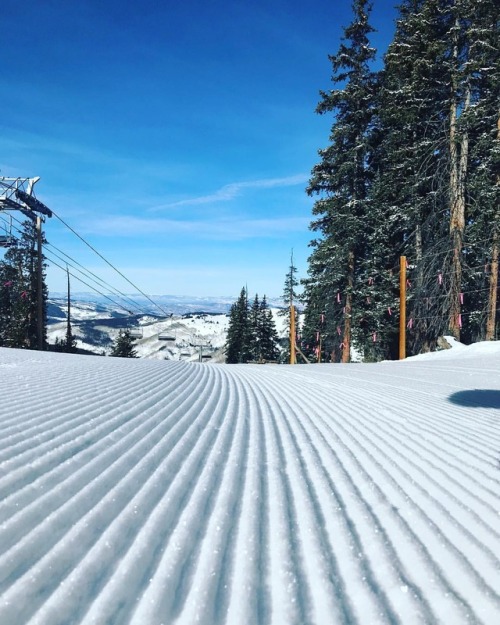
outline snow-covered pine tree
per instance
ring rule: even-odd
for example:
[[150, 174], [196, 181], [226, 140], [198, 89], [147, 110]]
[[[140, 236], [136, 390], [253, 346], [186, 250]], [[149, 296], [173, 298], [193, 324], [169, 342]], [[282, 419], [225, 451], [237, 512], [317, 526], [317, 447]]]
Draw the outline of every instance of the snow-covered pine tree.
[[73, 335], [71, 323], [71, 306], [70, 283], [70, 276], [68, 266], [66, 270], [67, 272], [67, 322], [65, 340], [63, 344], [63, 351], [70, 353], [75, 353], [77, 349], [76, 341]]
[[258, 294], [256, 294], [249, 310], [248, 321], [248, 338], [251, 356], [251, 360], [258, 361], [261, 359], [261, 348], [260, 344], [261, 336], [261, 326], [260, 303]]
[[129, 329], [120, 330], [115, 340], [110, 356], [114, 357], [133, 358], [138, 358], [137, 353], [134, 347], [134, 340]]
[[[278, 313], [278, 315], [285, 318], [286, 327], [289, 329], [291, 320], [291, 305], [294, 305], [295, 317], [295, 328], [298, 328], [298, 314], [296, 306], [300, 297], [297, 288], [299, 284], [298, 278], [296, 277], [297, 269], [294, 262], [293, 251], [292, 249], [289, 269], [286, 275], [285, 280], [282, 297], [284, 306]], [[289, 331], [288, 332], [287, 339], [283, 341], [284, 345], [280, 355], [282, 362], [290, 363], [290, 342]]]
[[308, 278], [301, 280], [304, 289], [302, 300], [306, 304], [300, 334], [300, 342], [301, 350], [310, 361], [333, 362], [340, 362], [343, 351], [343, 313], [341, 292], [338, 288], [338, 275], [332, 262], [334, 256], [334, 243], [329, 239], [321, 239], [313, 242], [316, 248], [316, 253], [309, 258]]
[[273, 316], [272, 312], [269, 308], [265, 294], [260, 302], [259, 311], [258, 339], [259, 353], [259, 360], [264, 361], [276, 361], [279, 357], [280, 353], [279, 346], [279, 338]]
[[238, 299], [231, 307], [225, 348], [226, 360], [227, 363], [245, 363], [252, 359], [249, 319], [249, 309], [247, 289], [243, 286]]
[[[20, 311], [16, 311], [16, 307], [20, 302], [18, 290], [16, 285], [18, 274], [15, 268], [8, 263], [2, 260], [0, 263], [0, 346], [11, 346], [13, 340], [14, 322]], [[14, 341], [14, 347], [17, 341]]]
[[[366, 0], [353, 0], [353, 22], [346, 28], [337, 54], [329, 57], [333, 68], [332, 81], [337, 88], [322, 93], [317, 112], [321, 114], [331, 113], [334, 117], [329, 146], [319, 151], [322, 160], [313, 169], [307, 192], [321, 197], [314, 203], [313, 214], [318, 217], [309, 227], [320, 235], [311, 243], [313, 250], [309, 260], [309, 281], [315, 288], [306, 289], [306, 293], [314, 293], [322, 302], [306, 302], [320, 310], [330, 310], [324, 330], [326, 340], [337, 346], [342, 362], [350, 362], [353, 321], [360, 316], [357, 311], [364, 295], [356, 280], [357, 268], [363, 261], [367, 251], [367, 235], [370, 218], [370, 199], [369, 195], [372, 173], [369, 167], [370, 155], [370, 140], [373, 129], [376, 77], [370, 66], [375, 57], [375, 50], [370, 46], [369, 36], [373, 29], [369, 23], [370, 3]], [[342, 328], [340, 337], [335, 334], [336, 327]]]
[[[39, 344], [38, 329], [38, 291], [37, 270], [36, 229], [34, 224], [30, 219], [22, 224], [20, 237], [13, 246], [8, 249], [1, 264], [2, 286], [0, 293], [2, 300], [0, 304], [5, 321], [0, 332], [1, 339], [4, 345], [20, 348], [37, 349]], [[45, 264], [42, 256], [42, 296], [43, 332], [42, 343], [46, 347], [46, 315], [48, 294], [45, 277]], [[46, 243], [45, 237], [42, 242]]]
[[491, 340], [498, 336], [498, 267], [500, 215], [500, 22], [498, 2], [494, 0], [458, 1], [455, 7], [455, 19], [460, 25], [462, 32], [460, 39], [463, 49], [461, 63], [456, 69], [459, 83], [469, 103], [468, 108], [462, 107], [456, 130], [461, 134], [460, 147], [464, 142], [463, 136], [467, 138], [466, 214], [464, 231], [462, 289], [465, 293], [461, 307], [463, 325], [460, 338], [467, 343], [484, 339]]
[[[494, 0], [475, 2], [468, 0], [409, 0], [403, 4], [395, 38], [386, 56], [381, 95], [379, 132], [382, 138], [377, 156], [378, 174], [374, 197], [381, 223], [374, 234], [379, 241], [395, 240], [394, 248], [409, 258], [411, 272], [408, 311], [411, 326], [408, 334], [409, 354], [432, 348], [439, 335], [448, 332], [468, 342], [484, 336], [486, 309], [491, 313], [495, 306], [487, 303], [486, 293], [495, 296], [498, 284], [491, 286], [497, 273], [490, 275], [490, 290], [485, 283], [488, 278], [481, 269], [490, 257], [492, 266], [498, 250], [495, 240], [498, 200], [494, 160], [498, 142], [498, 86], [499, 56], [498, 7]], [[379, 258], [388, 258], [394, 266], [396, 260], [383, 246]]]
[[446, 51], [445, 26], [435, 0], [404, 0], [400, 6], [395, 35], [384, 58], [384, 69], [379, 79], [377, 125], [373, 164], [376, 174], [372, 190], [373, 229], [369, 235], [372, 269], [366, 265], [364, 279], [373, 281], [376, 296], [372, 298], [372, 308], [366, 308], [367, 332], [378, 331], [378, 350], [381, 357], [397, 357], [397, 317], [399, 297], [398, 278], [399, 256], [406, 255], [409, 261], [408, 317], [412, 320], [412, 329], [408, 336], [408, 352], [412, 353], [429, 348], [446, 327], [446, 320], [443, 316], [443, 300], [430, 297], [429, 286], [432, 281], [436, 282], [442, 259], [439, 254], [447, 243], [447, 226], [444, 214], [448, 205], [447, 185], [448, 167], [445, 132], [449, 92], [448, 80], [442, 61]]

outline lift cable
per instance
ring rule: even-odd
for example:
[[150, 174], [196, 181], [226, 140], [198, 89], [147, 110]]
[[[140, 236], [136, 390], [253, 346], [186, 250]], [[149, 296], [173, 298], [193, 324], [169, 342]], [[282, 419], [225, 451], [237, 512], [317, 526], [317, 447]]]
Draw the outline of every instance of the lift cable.
[[[129, 304], [142, 314], [146, 314], [144, 310], [133, 300], [119, 290], [108, 283], [93, 272], [85, 267], [65, 252], [61, 250], [56, 246], [50, 243], [48, 243], [43, 245], [46, 249], [48, 246], [56, 250], [61, 254], [74, 263], [73, 265], [53, 251], [51, 253], [62, 261], [67, 263], [80, 273], [92, 276], [95, 282], [100, 282], [102, 286], [106, 287], [120, 295], [121, 299]], [[83, 269], [83, 271], [74, 266], [77, 265]]]
[[[52, 244], [46, 243], [43, 245], [47, 253], [48, 251], [47, 246], [53, 247], [77, 265], [83, 268], [83, 272], [72, 264], [51, 250], [50, 253], [60, 260], [74, 269], [87, 278], [97, 283], [100, 282], [105, 286], [120, 295], [120, 298], [134, 307], [140, 314], [147, 315], [148, 313], [135, 302], [120, 291], [83, 266], [83, 265], [74, 259], [69, 255]], [[71, 275], [97, 293], [107, 298], [120, 308], [125, 310], [130, 314], [134, 314], [132, 311], [128, 310], [126, 306], [108, 297], [96, 288], [87, 282], [81, 279], [73, 273], [70, 272]], [[66, 269], [50, 258], [50, 262], [56, 266], [66, 271]], [[20, 235], [22, 230], [12, 224], [12, 228]], [[13, 217], [13, 220], [22, 225], [21, 221]], [[7, 222], [0, 217], [5, 224]], [[85, 272], [91, 275], [86, 275]]]
[[[127, 313], [131, 313], [124, 306], [90, 284], [70, 271], [69, 270], [69, 274], [74, 278], [81, 283], [85, 285], [98, 294], [108, 300], [120, 309], [124, 309]], [[65, 272], [67, 271], [67, 269], [55, 261], [51, 258], [49, 258], [50, 262]]]
[[162, 312], [166, 316], [170, 316], [170, 314], [158, 304], [154, 301], [138, 287], [132, 282], [120, 271], [113, 265], [99, 252], [80, 235], [70, 226], [56, 213], [52, 211], [53, 216], [55, 217], [67, 228], [104, 261], [115, 271], [133, 287], [142, 295]]
[[[69, 255], [52, 244], [48, 243], [42, 244], [47, 251], [47, 245], [48, 245], [54, 248], [73, 262], [78, 265], [84, 270], [83, 272], [63, 258], [53, 252], [52, 253], [63, 262], [70, 265], [77, 271], [89, 279], [95, 282], [100, 282], [105, 286], [120, 295], [120, 297], [137, 309], [140, 314], [147, 315], [148, 313], [135, 302], [120, 291], [83, 266]], [[15, 226], [12, 227], [21, 235], [21, 231]], [[21, 221], [13, 217], [14, 221], [22, 225]], [[127, 310], [127, 307], [119, 303], [119, 307]], [[129, 313], [133, 315], [132, 311], [128, 310]], [[86, 272], [91, 275], [86, 275], [84, 272]], [[96, 292], [101, 293], [97, 289]], [[89, 287], [88, 283], [84, 282]], [[97, 285], [101, 287], [101, 284]]]
[[[90, 271], [83, 268], [85, 272], [81, 270], [70, 262], [52, 250], [47, 250], [47, 245], [43, 245], [47, 253], [49, 253], [57, 258], [85, 277], [92, 280], [97, 283], [100, 282], [109, 289], [116, 290]], [[131, 305], [142, 315], [146, 314], [142, 308], [132, 300], [123, 295], [118, 291], [116, 292], [122, 296], [121, 298], [130, 306]], [[120, 307], [126, 309], [129, 314], [134, 314], [134, 312], [121, 304]], [[63, 252], [60, 253], [72, 260], [71, 257]], [[86, 274], [88, 273], [95, 277], [94, 279]], [[82, 266], [76, 261], [72, 261], [76, 264]], [[57, 264], [51, 259], [50, 259], [52, 263]], [[56, 247], [50, 244], [50, 247]], [[98, 286], [102, 286], [99, 283]]]

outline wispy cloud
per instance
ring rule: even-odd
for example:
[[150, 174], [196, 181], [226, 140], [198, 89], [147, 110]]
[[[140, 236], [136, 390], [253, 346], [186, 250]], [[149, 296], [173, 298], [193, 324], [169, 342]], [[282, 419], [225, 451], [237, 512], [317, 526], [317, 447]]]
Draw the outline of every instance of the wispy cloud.
[[264, 189], [295, 186], [303, 184], [308, 180], [308, 176], [304, 174], [299, 174], [291, 176], [278, 178], [261, 179], [250, 181], [235, 182], [225, 185], [214, 192], [206, 195], [197, 196], [153, 207], [149, 210], [152, 212], [160, 211], [165, 209], [208, 204], [227, 201], [231, 200], [241, 195], [245, 190], [252, 189]]
[[[39, 164], [43, 164], [43, 170], [56, 170], [61, 172], [61, 165], [65, 165], [62, 170], [65, 175], [74, 168], [78, 168], [78, 173], [82, 178], [82, 168], [101, 168], [98, 176], [93, 177], [91, 187], [86, 190], [90, 193], [100, 180], [100, 187], [109, 185], [109, 193], [116, 194], [120, 189], [116, 187], [118, 176], [121, 185], [127, 180], [129, 195], [131, 185], [144, 195], [144, 184], [141, 179], [146, 176], [162, 182], [176, 180], [182, 175], [193, 174], [189, 165], [171, 161], [167, 159], [145, 161], [139, 157], [135, 157], [118, 150], [105, 149], [94, 144], [77, 133], [74, 139], [63, 139], [54, 134], [48, 134], [17, 130], [13, 130], [0, 124], [0, 152], [9, 155], [11, 162], [4, 162], [1, 166], [3, 175], [16, 176], [19, 168], [16, 164], [16, 160], [20, 160], [24, 166], [35, 167]], [[24, 170], [20, 175], [26, 175]]]
[[196, 220], [150, 219], [131, 216], [122, 216], [120, 217], [104, 217], [94, 222], [88, 220], [81, 229], [88, 233], [118, 237], [139, 236], [143, 237], [149, 235], [153, 238], [158, 235], [183, 236], [200, 239], [211, 240], [240, 240], [254, 238], [268, 238], [284, 236], [288, 233], [307, 230], [308, 217], [300, 217], [261, 219], [242, 219]]

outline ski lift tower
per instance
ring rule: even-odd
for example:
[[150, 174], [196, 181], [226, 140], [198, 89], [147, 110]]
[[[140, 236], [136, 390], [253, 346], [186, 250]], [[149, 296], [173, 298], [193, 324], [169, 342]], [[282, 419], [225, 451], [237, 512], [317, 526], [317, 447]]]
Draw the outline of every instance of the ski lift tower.
[[43, 341], [43, 273], [42, 248], [42, 223], [45, 217], [52, 218], [52, 211], [36, 198], [33, 191], [34, 186], [40, 179], [39, 177], [31, 178], [16, 178], [0, 177], [0, 212], [7, 211], [19, 211], [34, 222], [36, 226], [37, 240], [37, 293], [38, 297], [37, 306], [37, 321], [38, 349], [42, 350], [44, 346]]

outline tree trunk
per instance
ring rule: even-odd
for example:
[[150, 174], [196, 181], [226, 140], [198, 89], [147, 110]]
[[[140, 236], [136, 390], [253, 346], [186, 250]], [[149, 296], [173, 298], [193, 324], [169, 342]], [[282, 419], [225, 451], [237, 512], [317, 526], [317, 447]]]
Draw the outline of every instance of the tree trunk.
[[[459, 139], [457, 131], [458, 115], [458, 81], [456, 77], [452, 80], [452, 87], [450, 111], [450, 234], [453, 251], [449, 298], [449, 331], [459, 341], [461, 324], [460, 309], [460, 296], [462, 280], [462, 257], [463, 239], [465, 227], [465, 182], [468, 165], [468, 154], [469, 144], [467, 132], [463, 129]], [[462, 115], [470, 106], [470, 91], [467, 87], [463, 105]], [[458, 57], [458, 49], [455, 45], [454, 56]]]
[[489, 289], [486, 330], [485, 340], [495, 340], [496, 315], [498, 282], [499, 264], [499, 251], [498, 230], [495, 230], [493, 234], [492, 253], [491, 269]]
[[416, 289], [419, 305], [419, 310], [414, 312], [421, 318], [415, 325], [415, 337], [411, 352], [430, 352], [430, 347], [428, 333], [428, 323], [426, 316], [422, 309], [424, 282], [423, 249], [422, 231], [421, 222], [416, 225], [415, 240], [415, 252], [417, 269], [416, 278]]
[[[498, 288], [499, 258], [499, 229], [500, 213], [497, 211], [493, 228], [492, 253], [489, 293], [487, 315], [486, 331], [485, 340], [495, 340], [497, 298]], [[497, 140], [500, 141], [500, 114], [497, 121]], [[496, 181], [497, 186], [500, 187], [500, 174]]]
[[347, 284], [344, 321], [343, 350], [341, 360], [342, 363], [350, 363], [352, 315], [352, 303], [354, 280], [354, 272], [355, 258], [354, 253], [351, 249], [348, 254], [348, 259]]

